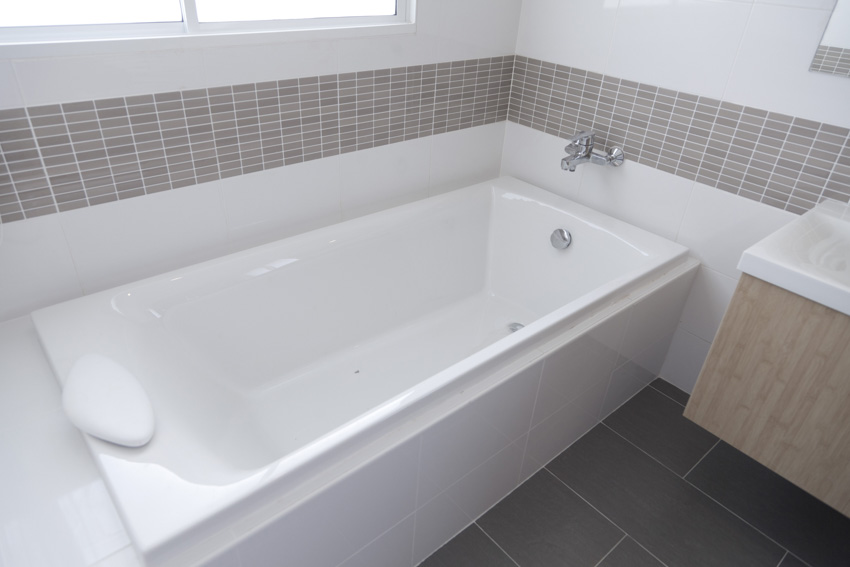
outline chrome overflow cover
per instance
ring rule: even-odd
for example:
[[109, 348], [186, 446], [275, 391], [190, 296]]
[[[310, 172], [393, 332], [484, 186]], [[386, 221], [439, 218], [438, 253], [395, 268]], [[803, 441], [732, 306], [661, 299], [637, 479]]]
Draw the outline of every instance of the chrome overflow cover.
[[553, 247], [557, 249], [564, 249], [570, 246], [572, 239], [570, 232], [564, 229], [560, 228], [555, 230], [554, 230], [550, 237], [550, 241]]

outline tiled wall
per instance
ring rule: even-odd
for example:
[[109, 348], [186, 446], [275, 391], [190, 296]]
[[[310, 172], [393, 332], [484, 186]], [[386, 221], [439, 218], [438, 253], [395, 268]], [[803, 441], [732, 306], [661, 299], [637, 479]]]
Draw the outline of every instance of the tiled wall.
[[6, 110], [0, 110], [0, 220], [8, 222], [176, 188], [504, 120], [507, 113], [514, 56], [507, 56], [277, 81]]
[[811, 65], [810, 70], [850, 77], [850, 49], [845, 49], [838, 47], [819, 45]]
[[847, 202], [850, 198], [850, 129], [743, 106], [702, 96], [666, 89], [533, 59], [517, 56], [508, 119], [522, 125], [565, 138], [581, 130], [597, 131], [597, 144], [602, 147], [618, 146], [623, 148], [627, 159], [796, 213], [805, 212], [824, 197]]
[[416, 66], [24, 108], [0, 111], [0, 221], [7, 222], [74, 209], [504, 120], [510, 120], [566, 139], [581, 130], [596, 130], [600, 147], [622, 146], [628, 159], [795, 213], [803, 213], [823, 198], [850, 201], [850, 129], [518, 56], [509, 56]]

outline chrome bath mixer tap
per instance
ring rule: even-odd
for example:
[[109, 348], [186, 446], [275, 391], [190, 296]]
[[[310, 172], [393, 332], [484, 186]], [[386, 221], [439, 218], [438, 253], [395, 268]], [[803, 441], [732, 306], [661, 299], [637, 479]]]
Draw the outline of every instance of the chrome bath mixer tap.
[[624, 154], [621, 148], [614, 147], [608, 150], [607, 155], [594, 150], [595, 136], [595, 132], [589, 132], [581, 131], [570, 139], [565, 149], [567, 156], [561, 160], [561, 168], [569, 171], [574, 172], [578, 165], [588, 162], [599, 165], [621, 166], [624, 161]]

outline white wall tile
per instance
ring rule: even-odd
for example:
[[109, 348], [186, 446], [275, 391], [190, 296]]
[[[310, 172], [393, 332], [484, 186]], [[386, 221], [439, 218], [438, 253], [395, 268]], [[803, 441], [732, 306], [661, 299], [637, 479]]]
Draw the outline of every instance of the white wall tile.
[[710, 97], [720, 98], [737, 54], [752, 4], [745, 2], [690, 0], [679, 0], [675, 2], [647, 2], [643, 0], [621, 0], [617, 12], [616, 28], [606, 73], [618, 77]]
[[710, 268], [736, 279], [740, 274], [736, 267], [741, 254], [744, 250], [797, 217], [792, 213], [721, 191], [696, 182], [684, 217], [677, 241], [689, 248], [692, 255]]
[[629, 318], [629, 311], [624, 311], [595, 327], [582, 336], [549, 355], [544, 362], [539, 393], [537, 397], [532, 424], [536, 426], [566, 405], [576, 400], [589, 389], [600, 384], [607, 386], [608, 379], [618, 360], [624, 334]]
[[341, 221], [340, 195], [339, 156], [327, 158], [225, 179], [207, 184], [211, 190], [215, 187], [220, 191], [226, 216], [231, 250], [235, 251], [266, 243]]
[[713, 341], [715, 335], [737, 284], [736, 279], [720, 273], [705, 266], [701, 266], [695, 279], [681, 316], [681, 327], [691, 333], [707, 341]]
[[67, 238], [84, 293], [90, 293], [216, 257], [228, 252], [225, 216], [218, 191], [204, 184], [62, 213], [58, 216]]
[[599, 73], [605, 73], [617, 18], [618, 0], [586, 0], [578, 2], [567, 2], [556, 0], [523, 0], [516, 52], [523, 56], [544, 60]]
[[831, 13], [829, 9], [816, 10], [809, 7], [793, 7], [760, 3], [754, 6], [751, 16], [724, 94], [724, 99], [737, 103], [850, 128], [850, 81], [845, 77], [809, 71], [809, 67]]
[[630, 308], [631, 312], [620, 352], [622, 356], [637, 363], [644, 369], [655, 375], [660, 371], [667, 347], [676, 328], [695, 275], [696, 269], [643, 299]]
[[[141, 567], [142, 563], [135, 550], [132, 546], [128, 546], [91, 566], [92, 567]], [[228, 564], [222, 564], [218, 565], [212, 564], [204, 567], [224, 567]], [[241, 567], [237, 562], [235, 567]]]
[[679, 327], [674, 335], [668, 356], [660, 374], [664, 379], [688, 393], [692, 392], [698, 376], [709, 350], [711, 343], [692, 334]]
[[439, 61], [453, 61], [484, 57], [500, 56], [514, 54], [522, 0], [467, 0], [463, 2], [452, 0], [431, 0], [417, 3], [419, 12], [417, 33], [424, 39], [434, 39], [435, 55]]
[[65, 236], [60, 224], [58, 215], [51, 215], [0, 225], [0, 302], [0, 321], [26, 314], [35, 309], [82, 295], [82, 290]]
[[328, 41], [316, 41], [312, 42], [293, 42], [208, 48], [199, 51], [203, 62], [203, 72], [206, 86], [232, 85], [331, 74], [337, 74], [338, 62], [337, 46], [333, 43]]
[[635, 162], [627, 160], [621, 167], [602, 167], [584, 163], [580, 168], [586, 168], [576, 200], [592, 208], [669, 239], [674, 240], [677, 234], [692, 191], [693, 182]]
[[24, 106], [23, 101], [11, 61], [7, 60], [0, 60], [0, 109], [16, 108]]
[[336, 45], [338, 52], [338, 73], [344, 73], [427, 64], [436, 62], [436, 47], [434, 38], [423, 38], [418, 35], [399, 35], [397, 36], [383, 36], [341, 40]]
[[764, 4], [805, 8], [816, 10], [825, 10], [832, 11], [835, 5], [837, 0], [754, 0], [754, 4]]
[[573, 402], [565, 406], [532, 429], [529, 434], [522, 474], [522, 481], [536, 470], [545, 465], [591, 428], [598, 423], [599, 411], [606, 393], [607, 384], [603, 383], [594, 386], [587, 390]]
[[474, 519], [479, 517], [519, 485], [519, 477], [527, 437], [523, 436], [461, 479], [447, 490], [447, 494], [454, 502], [469, 518]]
[[[0, 374], [3, 378], [0, 382], [0, 431], [27, 427], [44, 417], [62, 413], [60, 388], [58, 383], [40, 345], [34, 325], [29, 316], [0, 323]], [[93, 464], [87, 453], [83, 453], [78, 460], [94, 474]], [[68, 421], [68, 428], [72, 427]], [[0, 485], [1, 489], [7, 485]]]
[[506, 121], [432, 136], [431, 159], [429, 174], [431, 195], [467, 186], [499, 176]]
[[416, 531], [414, 545], [414, 565], [418, 564], [446, 543], [517, 486], [525, 441], [524, 437], [516, 443], [510, 445], [461, 479], [450, 488], [423, 505], [416, 513]]
[[574, 172], [568, 172], [560, 169], [560, 161], [565, 156], [564, 147], [566, 142], [559, 138], [509, 121], [506, 125], [504, 147], [502, 157], [501, 175], [512, 176], [567, 198], [575, 200], [581, 184], [585, 168], [579, 168]]
[[422, 435], [421, 466], [417, 501], [420, 506], [430, 500], [509, 445], [527, 432], [531, 418], [540, 378], [542, 364], [538, 363], [521, 372], [490, 392], [445, 418]]
[[413, 565], [417, 565], [450, 540], [472, 522], [474, 518], [469, 518], [453, 500], [448, 494], [444, 492], [417, 510], [413, 554]]
[[340, 172], [342, 180], [341, 206], [343, 218], [352, 218], [423, 198], [428, 196], [431, 143], [431, 136], [414, 140], [340, 155]]
[[29, 106], [132, 95], [199, 88], [204, 86], [203, 67], [200, 53], [196, 50], [172, 50], [110, 55], [23, 59], [13, 61], [25, 104]]
[[415, 516], [412, 514], [401, 522], [380, 536], [364, 548], [342, 563], [339, 567], [404, 567], [412, 565], [412, 556], [415, 522]]
[[644, 369], [632, 361], [628, 361], [613, 371], [600, 413], [601, 418], [604, 418], [628, 400], [655, 378], [655, 374]]
[[237, 547], [243, 565], [302, 565], [334, 567], [413, 513], [416, 489], [416, 470], [418, 465], [419, 439], [415, 438], [393, 449], [345, 477], [245, 540]]

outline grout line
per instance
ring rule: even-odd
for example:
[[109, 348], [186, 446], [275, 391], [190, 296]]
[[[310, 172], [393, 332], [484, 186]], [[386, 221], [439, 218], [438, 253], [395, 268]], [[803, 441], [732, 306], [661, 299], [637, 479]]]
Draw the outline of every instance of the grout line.
[[499, 543], [494, 540], [476, 521], [472, 525], [476, 526], [486, 537], [492, 541], [494, 545], [496, 545], [499, 550], [518, 567], [520, 567], [519, 563], [499, 545]]
[[[402, 524], [407, 521], [412, 517], [415, 524], [415, 511], [414, 511], [404, 517], [371, 540], [347, 556], [336, 565], [340, 567], [377, 541]], [[411, 565], [413, 560], [413, 555], [411, 555]]]
[[[600, 423], [604, 426], [623, 439], [631, 445], [668, 470], [716, 504], [721, 508], [736, 518], [782, 550], [789, 551], [781, 544], [750, 523], [696, 486], [685, 478], [680, 476], [653, 456], [627, 439], [603, 422]], [[592, 507], [610, 521], [610, 519], [597, 509], [588, 501], [566, 483], [547, 469], [547, 471], [569, 488]], [[622, 530], [622, 528], [613, 521], [611, 522]], [[639, 543], [634, 537], [633, 539]]]
[[642, 548], [660, 563], [664, 567], [668, 567], [667, 564], [662, 561], [654, 554], [647, 549], [634, 537], [595, 506], [587, 499], [573, 488], [565, 481], [556, 475], [545, 466], [543, 470], [544, 470], [566, 487], [595, 511], [627, 536], [637, 543]]
[[689, 481], [683, 478], [683, 480], [700, 493], [746, 525], [785, 552], [789, 553], [788, 549], [783, 545], [746, 520], [736, 513], [728, 508], [713, 497], [705, 492], [700, 488]]
[[614, 544], [611, 548], [593, 567], [599, 567], [604, 560], [629, 536], [624, 532], [624, 534], [617, 543]]
[[[420, 508], [418, 504], [420, 493], [421, 480], [423, 440], [421, 433], [419, 436], [419, 448], [417, 460], [416, 483], [416, 491], [414, 499], [413, 524], [413, 535], [411, 543], [410, 556], [410, 564], [414, 565], [416, 553], [417, 525], [418, 512]], [[436, 549], [432, 554], [437, 551]]]
[[[686, 405], [671, 397], [661, 390], [653, 386], [651, 381], [648, 385], [649, 386], [654, 390], [659, 393], [678, 404], [679, 405], [684, 408]], [[663, 379], [659, 377], [656, 377], [656, 379]]]
[[[776, 545], [783, 550], [788, 551], [784, 546], [766, 534], [761, 530], [721, 503], [684, 477], [679, 475], [672, 470], [646, 451], [618, 433], [618, 432], [602, 422], [604, 426], [659, 464], [671, 472], [715, 503], [730, 514]], [[714, 445], [697, 463], [701, 462], [705, 457], [709, 453], [720, 443], [720, 438]], [[687, 474], [690, 474], [696, 466], [695, 464]]]
[[[25, 112], [29, 130], [32, 137], [33, 143], [38, 154], [38, 159], [41, 164], [41, 170], [43, 173], [46, 186], [50, 193], [50, 196], [55, 212], [59, 213], [59, 208], [47, 168], [44, 162], [43, 149], [40, 144], [32, 121], [32, 117], [28, 109]], [[25, 217], [27, 216], [27, 210], [24, 206], [25, 201], [21, 201], [20, 194], [18, 193], [17, 184], [12, 175], [12, 171], [4, 155], [4, 162], [6, 163], [13, 189], [18, 202]], [[60, 106], [60, 115], [64, 118], [64, 114]], [[66, 129], [67, 132], [67, 123], [65, 123]]]
[[730, 514], [748, 526], [771, 542], [778, 546], [781, 549], [789, 553], [785, 546], [768, 535], [735, 512], [704, 491], [699, 487], [686, 478], [707, 455], [722, 441], [719, 439], [714, 445], [691, 469], [685, 476], [681, 477], [685, 482], [715, 503]]
[[735, 56], [729, 69], [720, 99], [722, 101], [727, 99], [727, 95], [732, 78], [732, 76], [737, 67], [738, 61], [740, 57], [743, 44], [747, 34], [750, 30], [753, 12], [755, 8], [755, 3], [752, 3], [746, 17], [744, 27], [738, 40], [735, 52]]
[[719, 437], [712, 447], [707, 451], [703, 455], [689, 470], [686, 474], [681, 477], [683, 480], [687, 480], [687, 476], [691, 473], [720, 442]]
[[523, 444], [521, 461], [517, 478], [517, 489], [523, 482], [521, 481], [528, 454], [528, 444], [529, 446], [532, 430], [535, 428], [534, 423], [534, 409], [536, 409], [542, 386], [542, 378], [545, 367], [545, 359], [540, 362], [540, 368], [537, 380], [538, 384], [535, 394], [534, 404], [526, 431], [525, 436], [525, 443]]
[[607, 428], [612, 432], [647, 456], [673, 474], [677, 477], [684, 480], [683, 477], [674, 471], [668, 466], [663, 463], [655, 457], [622, 435], [603, 421], [600, 423]]

